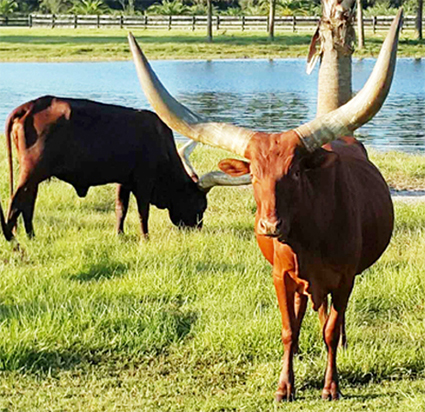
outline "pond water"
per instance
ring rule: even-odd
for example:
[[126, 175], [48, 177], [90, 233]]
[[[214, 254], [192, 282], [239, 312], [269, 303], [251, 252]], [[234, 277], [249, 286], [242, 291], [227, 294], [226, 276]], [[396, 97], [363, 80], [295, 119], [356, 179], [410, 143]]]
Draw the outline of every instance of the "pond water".
[[[206, 61], [153, 61], [152, 66], [171, 93], [190, 108], [217, 121], [230, 122], [258, 130], [277, 132], [293, 128], [313, 118], [315, 114], [317, 87], [317, 68], [311, 76], [305, 74], [305, 59], [287, 59], [283, 60], [228, 60]], [[45, 94], [50, 94], [63, 97], [78, 97], [139, 108], [150, 108], [140, 88], [132, 61], [122, 62], [57, 63], [0, 63], [0, 124], [3, 125], [8, 113], [18, 105]], [[425, 60], [399, 59], [395, 76], [390, 94], [385, 104], [377, 116], [365, 126], [358, 130], [357, 135], [368, 145], [380, 150], [425, 151]], [[375, 62], [372, 58], [353, 61], [353, 88], [357, 92], [366, 81]]]

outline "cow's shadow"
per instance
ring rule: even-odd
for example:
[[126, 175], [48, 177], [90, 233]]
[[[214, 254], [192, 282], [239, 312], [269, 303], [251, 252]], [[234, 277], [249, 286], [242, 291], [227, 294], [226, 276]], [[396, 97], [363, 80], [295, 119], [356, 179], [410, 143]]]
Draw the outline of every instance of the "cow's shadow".
[[[148, 295], [139, 300], [139, 306], [144, 307], [149, 311], [149, 306], [154, 300], [163, 304], [160, 311], [155, 310], [153, 314], [160, 319], [167, 319], [169, 323], [173, 325], [173, 330], [168, 338], [151, 347], [148, 345], [138, 353], [134, 354], [128, 359], [126, 355], [126, 348], [117, 348], [115, 356], [112, 349], [107, 351], [97, 348], [96, 344], [92, 345], [71, 338], [69, 342], [65, 339], [58, 338], [58, 342], [43, 342], [43, 338], [38, 339], [36, 332], [33, 339], [25, 339], [11, 347], [6, 344], [0, 345], [0, 371], [16, 371], [23, 373], [47, 374], [54, 377], [62, 371], [68, 371], [100, 365], [115, 359], [121, 362], [142, 363], [153, 355], [157, 355], [167, 352], [167, 348], [174, 342], [183, 340], [192, 332], [193, 326], [198, 321], [199, 315], [196, 311], [186, 311], [180, 309], [185, 300], [173, 297], [170, 301], [168, 296], [152, 296]], [[3, 326], [3, 335], [7, 335], [8, 325], [14, 330], [18, 324], [25, 329], [25, 322], [39, 322], [45, 316], [53, 316], [52, 308], [49, 303], [36, 300], [15, 305], [0, 304], [0, 322]], [[135, 319], [134, 329], [141, 327]], [[109, 326], [113, 332], [114, 325]], [[123, 295], [124, 300], [128, 299]]]
[[77, 272], [78, 273], [68, 274], [68, 278], [74, 281], [82, 282], [101, 281], [116, 278], [122, 277], [128, 270], [128, 265], [118, 262], [114, 262], [108, 261], [92, 265]]

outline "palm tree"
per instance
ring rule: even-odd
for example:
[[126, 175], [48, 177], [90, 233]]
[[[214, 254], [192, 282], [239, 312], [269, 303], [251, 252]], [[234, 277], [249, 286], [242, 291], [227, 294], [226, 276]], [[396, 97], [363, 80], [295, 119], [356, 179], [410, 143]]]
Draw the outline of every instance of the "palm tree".
[[355, 38], [355, 34], [353, 26], [354, 10], [355, 0], [345, 0], [340, 3], [330, 0], [322, 0], [323, 11], [319, 27], [320, 41], [321, 44], [320, 51], [321, 62], [319, 72], [317, 111], [318, 116], [328, 113], [336, 109], [350, 100], [352, 96], [351, 70], [351, 58], [353, 51], [353, 43]]
[[11, 15], [18, 7], [17, 3], [13, 0], [0, 0], [0, 15], [7, 17]]
[[164, 0], [162, 4], [158, 3], [153, 4], [147, 9], [147, 13], [162, 15], [181, 15], [188, 14], [189, 10], [187, 6], [183, 4], [180, 0]]
[[102, 0], [76, 0], [70, 10], [76, 14], [89, 15], [95, 14], [99, 15], [108, 11], [108, 7], [104, 4]]
[[59, 14], [69, 9], [69, 4], [67, 0], [42, 0], [40, 4], [40, 8], [45, 11], [52, 14]]

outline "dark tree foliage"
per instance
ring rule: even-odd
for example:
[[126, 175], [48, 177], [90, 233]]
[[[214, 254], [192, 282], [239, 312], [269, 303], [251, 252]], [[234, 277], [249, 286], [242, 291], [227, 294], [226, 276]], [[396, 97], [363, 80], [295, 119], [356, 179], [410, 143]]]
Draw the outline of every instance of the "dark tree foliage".
[[[102, 0], [107, 7], [113, 11], [129, 13], [133, 8], [135, 12], [141, 12], [145, 10], [150, 6], [155, 3], [161, 4], [163, 0]], [[18, 11], [22, 13], [27, 13], [39, 11], [47, 11], [48, 7], [47, 4], [54, 3], [63, 5], [62, 9], [67, 9], [80, 0], [14, 0], [18, 6]], [[214, 10], [224, 11], [229, 8], [238, 8], [243, 7], [250, 3], [255, 4], [262, 2], [269, 3], [270, 0], [211, 0]], [[422, 4], [423, 0], [360, 0], [364, 10], [374, 6], [383, 4], [388, 5], [389, 2], [390, 7], [395, 9], [408, 3]], [[182, 3], [188, 6], [195, 4], [207, 4], [207, 0], [181, 0]], [[304, 4], [311, 5], [311, 10], [321, 5], [321, 0], [309, 0]]]
[[16, 2], [18, 6], [18, 11], [24, 13], [29, 13], [35, 11], [39, 9], [39, 3], [41, 3], [37, 0], [16, 0]]

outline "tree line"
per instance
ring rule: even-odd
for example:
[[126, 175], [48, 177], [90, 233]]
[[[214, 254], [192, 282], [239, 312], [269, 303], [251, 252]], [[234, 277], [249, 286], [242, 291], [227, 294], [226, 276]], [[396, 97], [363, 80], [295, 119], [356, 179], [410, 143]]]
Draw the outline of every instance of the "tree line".
[[[75, 14], [143, 14], [176, 15], [208, 15], [209, 3], [213, 14], [232, 15], [245, 15], [249, 16], [268, 15], [270, 10], [270, 0], [143, 0], [0, 0], [0, 15], [39, 13], [62, 14], [68, 13]], [[403, 5], [406, 14], [416, 14], [418, 6], [423, 0], [361, 0], [362, 7], [366, 15], [384, 15], [395, 14], [396, 9]], [[320, 15], [320, 0], [274, 0], [274, 15], [288, 16], [295, 15], [299, 16]]]

